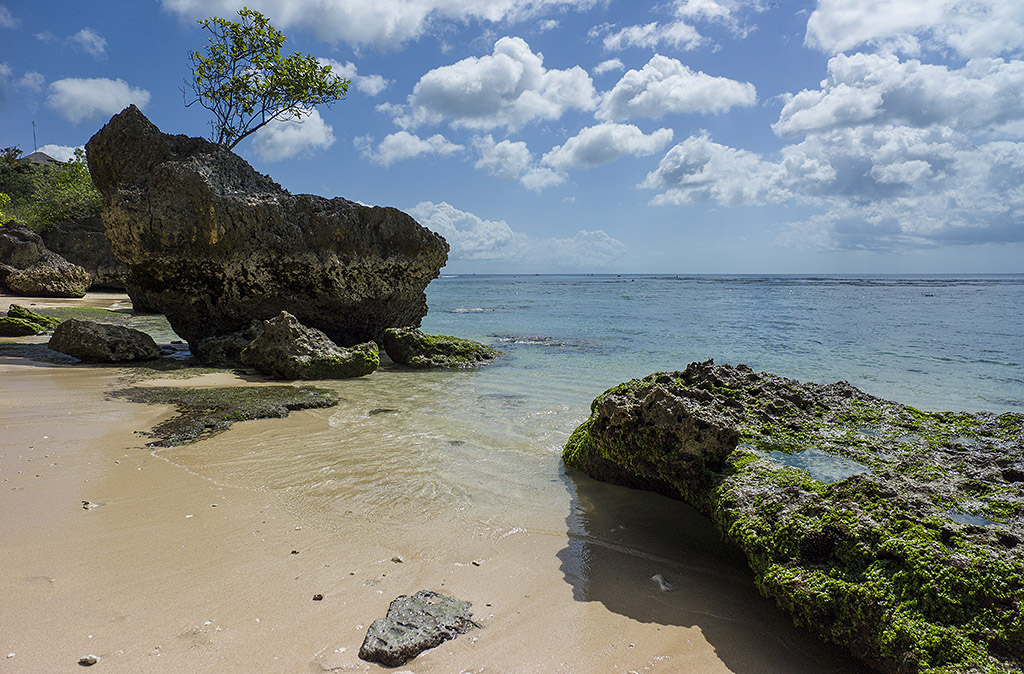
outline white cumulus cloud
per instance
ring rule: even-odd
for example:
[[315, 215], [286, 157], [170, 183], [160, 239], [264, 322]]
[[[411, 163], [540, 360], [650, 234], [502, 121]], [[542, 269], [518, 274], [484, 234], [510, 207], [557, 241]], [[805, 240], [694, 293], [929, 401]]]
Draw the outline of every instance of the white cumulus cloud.
[[[468, 21], [499, 23], [530, 20], [548, 13], [587, 9], [597, 4], [596, 0], [468, 0], [249, 0], [246, 5], [265, 14], [281, 29], [296, 27], [312, 31], [322, 40], [332, 43], [343, 42], [355, 45], [370, 45], [385, 49], [399, 47], [406, 42], [424, 36], [430, 27], [447, 23], [463, 24]], [[163, 6], [190, 19], [200, 19], [212, 15], [229, 16], [239, 9], [239, 3], [234, 0], [163, 0]]]
[[627, 251], [627, 246], [601, 230], [581, 230], [571, 237], [533, 238], [515, 230], [504, 220], [485, 220], [472, 213], [460, 210], [447, 203], [421, 202], [409, 210], [410, 214], [426, 227], [444, 236], [451, 248], [449, 264], [465, 261], [500, 261], [525, 266], [540, 266], [570, 269], [592, 269], [616, 265]]
[[625, 66], [621, 59], [614, 58], [603, 61], [596, 66], [593, 71], [595, 75], [600, 75], [608, 72], [625, 70]]
[[90, 28], [87, 27], [82, 29], [71, 38], [76, 43], [85, 51], [94, 56], [101, 56], [105, 53], [107, 45], [107, 41], [101, 36]]
[[50, 92], [47, 98], [47, 104], [70, 122], [77, 123], [85, 119], [92, 119], [114, 114], [133, 103], [143, 109], [150, 101], [150, 93], [144, 89], [132, 87], [121, 79], [95, 78], [67, 78], [52, 82], [49, 87]]
[[345, 79], [351, 80], [351, 86], [360, 92], [372, 97], [381, 94], [392, 82], [379, 75], [358, 75], [357, 66], [351, 62], [342, 63], [333, 59], [319, 58], [319, 62], [324, 65], [331, 65], [332, 73]]
[[490, 133], [488, 135], [475, 137], [472, 145], [478, 150], [480, 157], [474, 164], [475, 168], [482, 170], [493, 176], [509, 179], [517, 179], [530, 170], [533, 160], [533, 156], [525, 142], [505, 140], [496, 143]]
[[787, 195], [778, 192], [777, 184], [780, 180], [780, 168], [748, 151], [729, 147], [713, 142], [705, 132], [699, 136], [693, 136], [671, 148], [660, 161], [658, 168], [647, 175], [640, 187], [661, 192], [651, 202], [657, 205], [688, 205], [711, 200], [730, 206], [768, 201], [777, 201]]
[[518, 179], [523, 186], [532, 191], [539, 192], [543, 190], [566, 182], [567, 178], [563, 172], [540, 166], [535, 163], [533, 154], [528, 148], [526, 142], [506, 140], [495, 142], [491, 134], [476, 136], [473, 140], [474, 148], [479, 152], [479, 159], [474, 163], [474, 167], [494, 176], [505, 179]]
[[335, 140], [332, 127], [324, 121], [319, 112], [314, 109], [297, 118], [286, 120], [278, 119], [269, 123], [254, 134], [252, 140], [252, 148], [263, 161], [276, 161], [309, 154], [316, 149], [325, 149], [331, 146]]
[[821, 212], [791, 226], [781, 239], [794, 245], [842, 249], [901, 249], [947, 243], [1024, 242], [1024, 142], [998, 141], [978, 143], [966, 134], [938, 124], [923, 128], [886, 124], [839, 128], [808, 135], [803, 141], [785, 146], [775, 159], [713, 142], [706, 134], [690, 138], [671, 149], [640, 186], [660, 192], [651, 200], [654, 205], [687, 205], [710, 200], [728, 206], [790, 203], [814, 206]]
[[409, 98], [406, 113], [396, 117], [395, 122], [404, 128], [413, 128], [426, 123], [436, 124], [446, 120], [455, 127], [485, 130], [501, 127], [516, 129], [532, 121], [559, 119], [568, 109], [592, 110], [596, 104], [596, 93], [590, 76], [579, 65], [565, 70], [544, 68], [542, 53], [534, 53], [523, 39], [516, 37], [503, 37], [496, 42], [492, 54], [481, 57], [472, 57], [429, 71], [419, 80]]
[[617, 121], [638, 117], [658, 119], [672, 113], [720, 113], [736, 106], [750, 106], [756, 102], [756, 90], [753, 84], [693, 71], [676, 59], [656, 54], [639, 70], [629, 70], [604, 97], [595, 115], [599, 119]]
[[361, 151], [364, 156], [381, 165], [388, 166], [394, 162], [424, 155], [437, 155], [446, 156], [465, 150], [464, 146], [450, 142], [440, 134], [436, 134], [428, 138], [423, 138], [403, 130], [386, 136], [374, 151], [372, 144], [372, 140], [364, 136], [355, 139], [355, 144]]
[[1000, 0], [820, 0], [808, 20], [805, 40], [808, 45], [833, 54], [864, 46], [916, 55], [923, 49], [943, 50], [951, 49], [967, 58], [1013, 53], [1019, 54], [1024, 44], [1024, 3]]
[[47, 144], [38, 148], [38, 151], [48, 155], [56, 160], [64, 162], [71, 160], [75, 155], [76, 150], [80, 149], [84, 150], [84, 146], [80, 146], [76, 147], [52, 144]]
[[543, 163], [562, 170], [572, 167], [592, 167], [611, 162], [628, 155], [639, 156], [652, 154], [662, 149], [673, 138], [673, 131], [665, 127], [647, 135], [634, 125], [611, 123], [603, 123], [598, 125], [584, 128], [575, 136], [567, 140], [563, 145], [557, 146], [543, 156]]
[[964, 68], [952, 69], [946, 66], [924, 64], [917, 60], [901, 62], [896, 55], [859, 54], [834, 56], [828, 63], [828, 77], [817, 90], [805, 90], [788, 98], [773, 129], [780, 135], [786, 136], [867, 123], [898, 123], [921, 127], [933, 124], [941, 124], [966, 131], [995, 127], [1024, 119], [1024, 61], [981, 58], [970, 61]]
[[[666, 21], [657, 21], [620, 27], [614, 24], [603, 24], [591, 30], [590, 37], [600, 39], [606, 50], [619, 50], [631, 47], [657, 48], [661, 46], [668, 46], [681, 50], [693, 50], [707, 43], [709, 39], [701, 34], [696, 25], [700, 22], [723, 25], [738, 37], [745, 37], [752, 28], [743, 22], [746, 13], [763, 11], [767, 5], [761, 0], [675, 0], [669, 5], [671, 17]], [[655, 10], [663, 10], [662, 6], [655, 5]]]

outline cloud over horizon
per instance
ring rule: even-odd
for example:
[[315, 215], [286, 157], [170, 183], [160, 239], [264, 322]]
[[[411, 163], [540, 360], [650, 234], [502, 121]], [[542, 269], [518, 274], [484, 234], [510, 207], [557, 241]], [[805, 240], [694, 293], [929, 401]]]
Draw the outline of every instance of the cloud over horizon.
[[436, 203], [425, 201], [407, 211], [423, 225], [445, 237], [451, 248], [449, 263], [491, 261], [509, 261], [527, 265], [546, 265], [566, 269], [584, 269], [607, 268], [618, 264], [628, 249], [626, 245], [610, 236], [602, 230], [579, 230], [572, 237], [535, 239], [515, 230], [504, 220], [496, 221], [485, 220], [472, 213], [460, 210], [445, 202]]

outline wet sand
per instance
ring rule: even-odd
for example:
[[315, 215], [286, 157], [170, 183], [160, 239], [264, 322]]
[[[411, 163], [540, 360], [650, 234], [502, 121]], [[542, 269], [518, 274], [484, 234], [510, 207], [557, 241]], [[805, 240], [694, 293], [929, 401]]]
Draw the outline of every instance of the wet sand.
[[[474, 617], [484, 627], [430, 650], [396, 671], [425, 672], [734, 672], [740, 674], [860, 671], [845, 656], [789, 626], [788, 619], [755, 592], [741, 558], [720, 543], [709, 524], [677, 502], [560, 474], [556, 458], [550, 460], [551, 478], [534, 492], [511, 481], [510, 491], [433, 500], [427, 493], [376, 499], [372, 491], [342, 490], [326, 502], [318, 493], [270, 479], [280, 467], [259, 467], [312, 447], [360, 414], [359, 438], [373, 448], [376, 417], [364, 414], [401, 377], [378, 372], [361, 388], [351, 388], [340, 408], [293, 413], [289, 418], [242, 422], [225, 433], [189, 446], [152, 452], [139, 434], [170, 414], [171, 408], [104, 399], [122, 372], [116, 368], [55, 366], [0, 355], [0, 598], [0, 672], [79, 672], [78, 658], [90, 653], [100, 657], [96, 672], [268, 672], [383, 671], [356, 656], [368, 626], [396, 596], [430, 588], [472, 602]], [[344, 465], [354, 483], [382, 479], [371, 459], [354, 458]], [[244, 381], [226, 374], [167, 384], [210, 385]], [[663, 591], [651, 577], [657, 573], [672, 587]], [[365, 451], [353, 440], [353, 454]]]

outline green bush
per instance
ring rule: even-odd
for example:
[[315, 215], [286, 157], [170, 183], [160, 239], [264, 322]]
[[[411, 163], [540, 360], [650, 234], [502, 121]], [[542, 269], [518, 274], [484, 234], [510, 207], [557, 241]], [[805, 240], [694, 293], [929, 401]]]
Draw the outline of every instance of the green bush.
[[92, 183], [85, 157], [84, 150], [78, 148], [72, 160], [46, 166], [18, 164], [15, 158], [20, 151], [16, 148], [8, 148], [2, 151], [3, 159], [0, 163], [0, 191], [9, 197], [7, 204], [0, 198], [0, 220], [15, 219], [38, 231], [52, 224], [98, 215], [102, 201], [101, 196]]

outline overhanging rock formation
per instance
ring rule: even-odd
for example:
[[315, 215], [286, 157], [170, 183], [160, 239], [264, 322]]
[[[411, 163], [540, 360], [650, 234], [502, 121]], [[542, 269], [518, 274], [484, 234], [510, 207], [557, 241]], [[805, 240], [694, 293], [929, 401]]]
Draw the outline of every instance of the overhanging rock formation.
[[166, 315], [172, 327], [201, 358], [200, 341], [228, 336], [248, 328], [254, 319], [268, 319], [285, 310], [344, 346], [381, 339], [385, 327], [418, 326], [427, 309], [424, 290], [447, 260], [448, 245], [441, 236], [419, 225], [413, 218], [397, 209], [365, 206], [343, 199], [291, 194], [235, 154], [204, 139], [164, 134], [133, 105], [113, 117], [85, 146], [93, 181], [104, 197], [103, 222], [114, 253], [131, 268], [127, 291], [137, 305]]

